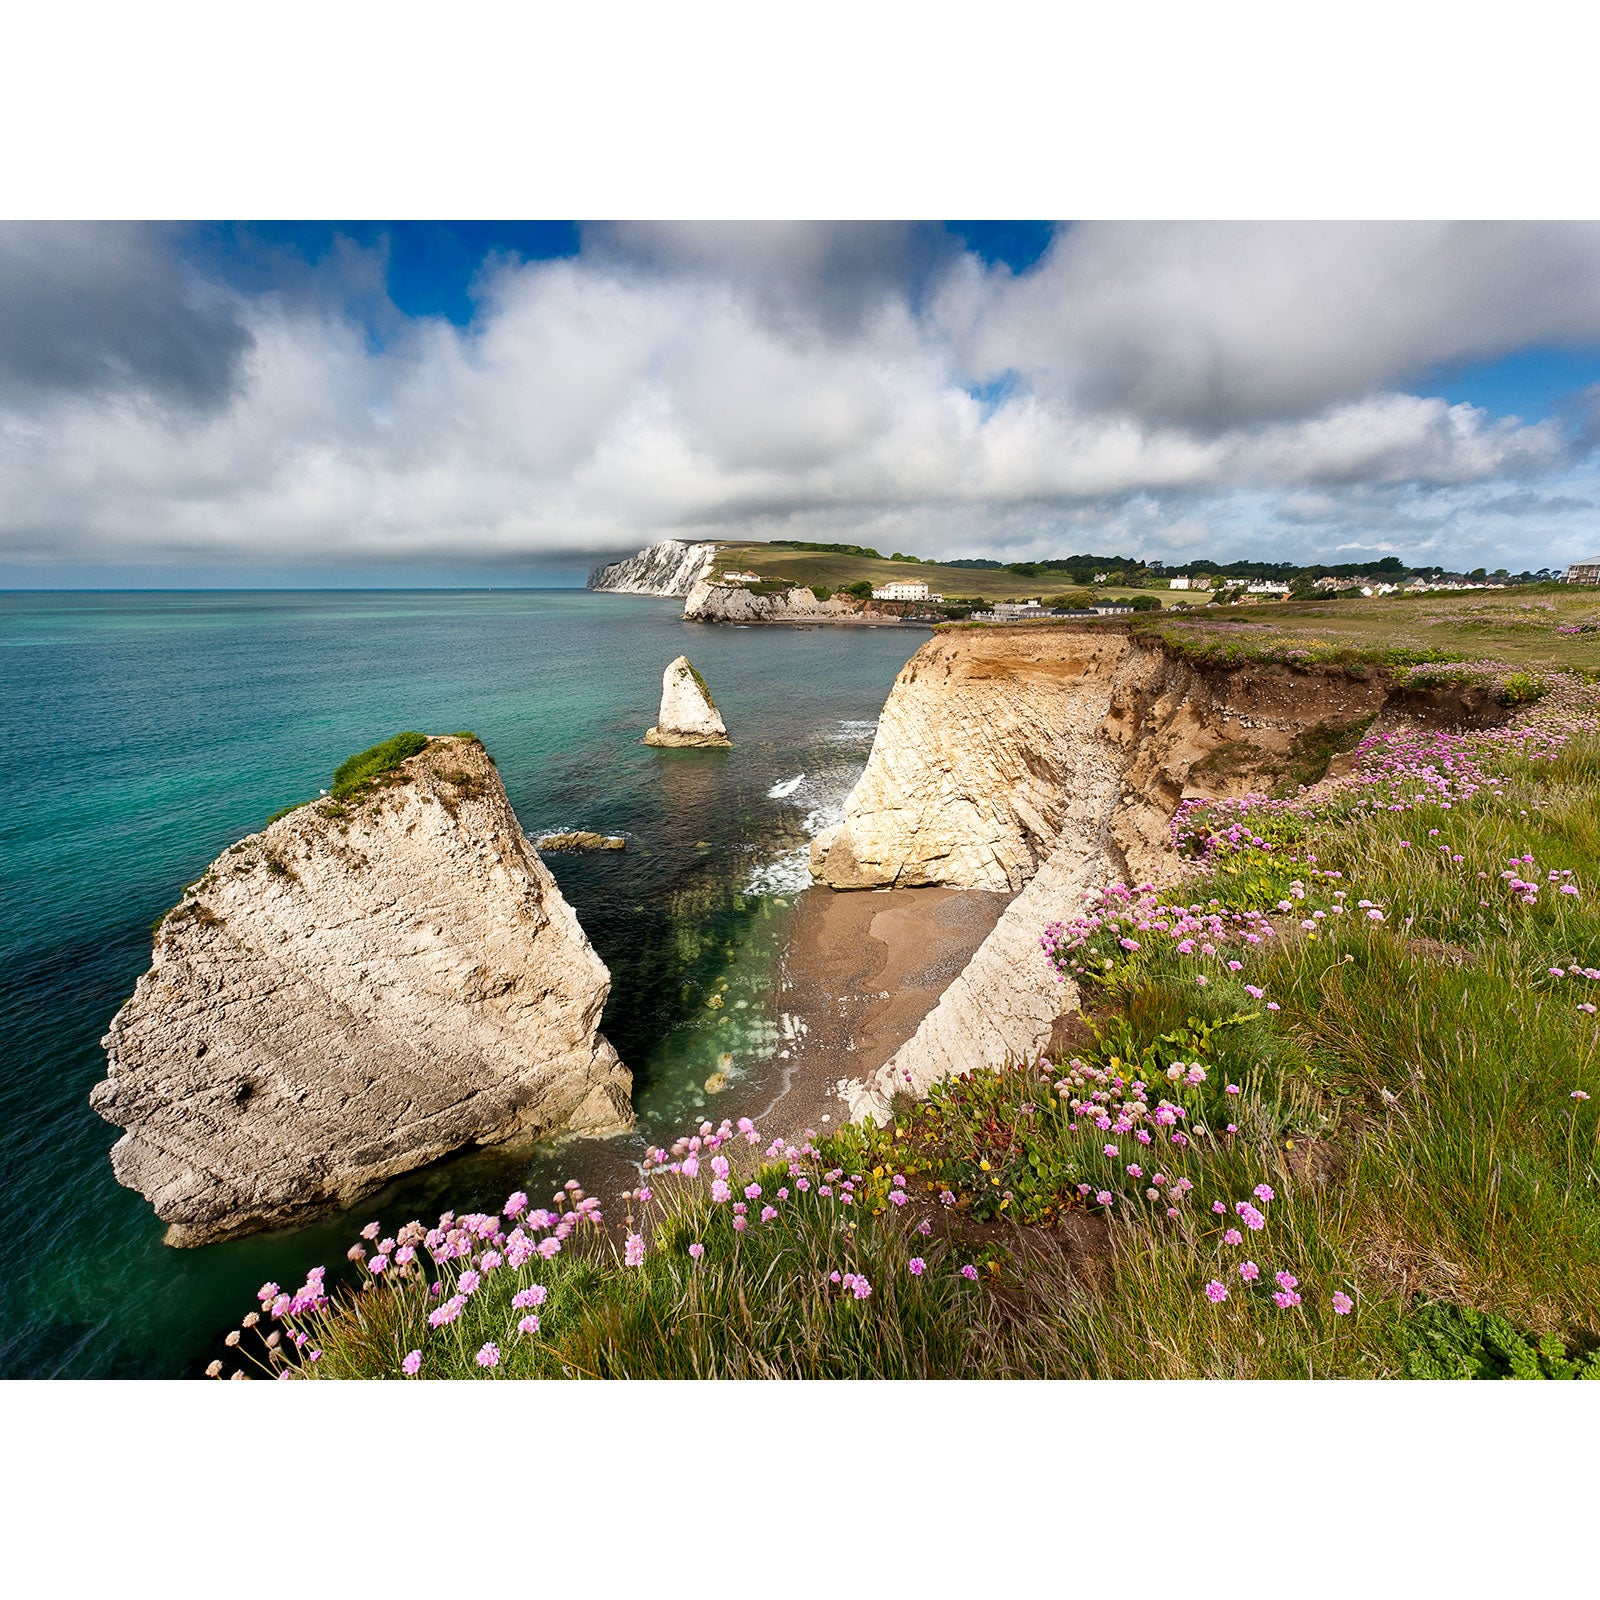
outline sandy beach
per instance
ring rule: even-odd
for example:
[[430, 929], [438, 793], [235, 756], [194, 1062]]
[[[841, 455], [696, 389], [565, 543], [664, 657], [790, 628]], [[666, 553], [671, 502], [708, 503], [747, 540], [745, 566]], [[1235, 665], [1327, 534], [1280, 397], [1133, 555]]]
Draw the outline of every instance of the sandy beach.
[[842, 892], [819, 886], [809, 889], [798, 899], [795, 920], [782, 960], [781, 1009], [793, 1022], [776, 1089], [740, 1113], [752, 1116], [765, 1133], [791, 1137], [805, 1130], [839, 1126], [848, 1116], [840, 1085], [869, 1076], [909, 1037], [994, 926], [1012, 894], [932, 888]]

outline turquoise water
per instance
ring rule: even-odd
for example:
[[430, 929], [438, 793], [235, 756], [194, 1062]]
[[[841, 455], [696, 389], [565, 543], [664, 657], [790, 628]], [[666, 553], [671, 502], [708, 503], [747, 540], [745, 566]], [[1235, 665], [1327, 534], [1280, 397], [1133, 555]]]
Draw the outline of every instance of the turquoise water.
[[[0, 1232], [0, 1376], [174, 1376], [197, 1371], [261, 1282], [341, 1259], [355, 1218], [183, 1252], [166, 1248], [148, 1204], [113, 1181], [106, 1155], [118, 1132], [88, 1110], [87, 1093], [105, 1071], [99, 1038], [149, 960], [151, 926], [213, 857], [285, 805], [314, 796], [343, 757], [403, 728], [477, 731], [493, 754], [527, 833], [578, 827], [628, 836], [626, 852], [549, 862], [614, 978], [603, 1028], [633, 1071], [641, 1129], [624, 1154], [673, 1134], [708, 1105], [702, 1084], [719, 1063], [756, 1088], [779, 1048], [770, 972], [809, 836], [835, 808], [864, 761], [873, 724], [895, 674], [921, 639], [919, 632], [711, 628], [681, 623], [676, 602], [558, 590], [497, 592], [0, 594], [0, 1114], [6, 1224]], [[450, 1158], [362, 1205], [360, 1219], [495, 1203], [516, 1184], [583, 1167], [584, 1151], [569, 1144], [557, 1153], [483, 1151]], [[655, 751], [638, 742], [655, 713], [663, 666], [687, 652], [711, 685], [737, 745], [731, 752]]]

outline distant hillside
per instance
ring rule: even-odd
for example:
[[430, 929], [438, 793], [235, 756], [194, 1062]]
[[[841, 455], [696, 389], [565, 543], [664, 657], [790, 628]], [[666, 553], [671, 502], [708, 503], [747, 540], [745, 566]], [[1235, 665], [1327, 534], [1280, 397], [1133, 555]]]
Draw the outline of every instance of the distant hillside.
[[[860, 553], [865, 547], [798, 548], [777, 543], [733, 542], [719, 544], [712, 572], [714, 578], [726, 570], [749, 570], [761, 577], [802, 585], [838, 589], [863, 580], [878, 586], [895, 581], [927, 581], [933, 591], [952, 597], [977, 597], [990, 601], [1044, 596], [1084, 587], [1091, 573], [1075, 578], [1073, 568], [1062, 566], [1043, 567], [1030, 564], [1027, 576], [993, 565], [954, 565]], [[1134, 593], [1133, 585], [1094, 585], [1097, 594]], [[1157, 596], [1165, 601], [1169, 592], [1163, 587]]]

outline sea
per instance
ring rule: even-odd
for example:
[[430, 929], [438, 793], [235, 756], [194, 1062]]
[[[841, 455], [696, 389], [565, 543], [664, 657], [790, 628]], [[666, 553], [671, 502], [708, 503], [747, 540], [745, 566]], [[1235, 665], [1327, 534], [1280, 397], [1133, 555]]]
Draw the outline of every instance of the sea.
[[[706, 1082], [755, 1084], [781, 1070], [785, 1024], [774, 974], [795, 898], [807, 885], [807, 840], [834, 818], [865, 762], [878, 714], [896, 673], [924, 637], [918, 630], [747, 628], [682, 623], [681, 602], [565, 589], [493, 591], [0, 593], [0, 1023], [0, 1376], [173, 1378], [198, 1375], [267, 1279], [298, 1282], [309, 1265], [340, 1263], [360, 1223], [496, 1205], [517, 1186], [537, 1195], [557, 1170], [583, 1171], [583, 1144], [462, 1152], [399, 1181], [350, 1212], [297, 1228], [186, 1250], [170, 1248], [148, 1203], [113, 1180], [107, 1153], [120, 1132], [89, 1110], [88, 1093], [106, 1071], [101, 1036], [150, 960], [152, 927], [213, 858], [285, 806], [315, 797], [343, 758], [401, 730], [477, 732], [493, 755], [526, 834], [581, 829], [625, 836], [625, 851], [547, 860], [614, 980], [602, 1027], [634, 1074], [638, 1132], [619, 1143], [631, 1159], [720, 1110]], [[640, 742], [656, 714], [664, 665], [685, 652], [711, 686], [735, 746], [727, 751], [657, 751]]]

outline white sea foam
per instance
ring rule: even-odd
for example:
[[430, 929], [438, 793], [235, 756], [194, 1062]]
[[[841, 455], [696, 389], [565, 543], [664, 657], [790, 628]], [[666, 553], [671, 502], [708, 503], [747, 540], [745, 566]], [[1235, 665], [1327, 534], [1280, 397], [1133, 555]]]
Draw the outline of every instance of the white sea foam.
[[[809, 869], [809, 841], [843, 819], [845, 800], [863, 770], [863, 755], [855, 754], [819, 771], [809, 771], [773, 784], [767, 797], [780, 800], [801, 813], [798, 827], [806, 842], [786, 849], [775, 859], [754, 867], [743, 888], [747, 895], [794, 895], [813, 885]], [[829, 743], [859, 746], [870, 742], [878, 723], [874, 720], [841, 720], [828, 735]]]
[[813, 881], [809, 869], [809, 844], [803, 844], [787, 852], [775, 860], [754, 868], [745, 883], [743, 893], [755, 896], [795, 895], [812, 886]]

